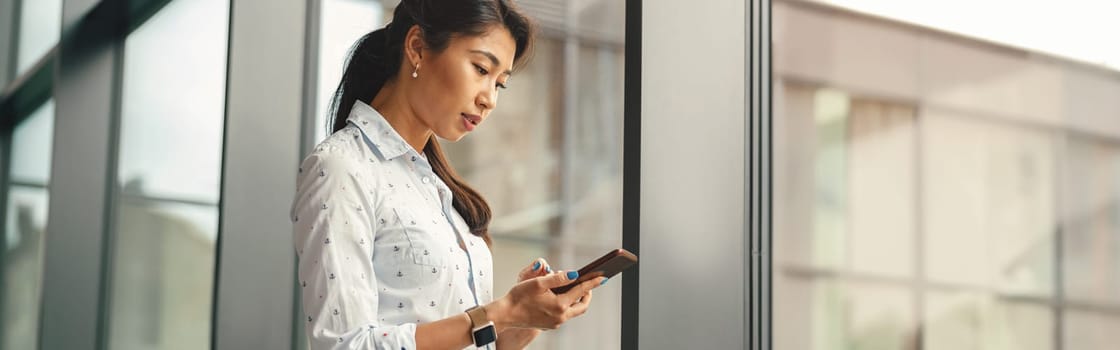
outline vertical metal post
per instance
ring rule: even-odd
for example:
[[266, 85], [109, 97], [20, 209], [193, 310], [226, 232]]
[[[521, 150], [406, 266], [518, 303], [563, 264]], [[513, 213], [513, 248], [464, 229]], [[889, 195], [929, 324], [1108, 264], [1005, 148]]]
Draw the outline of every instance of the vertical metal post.
[[[623, 162], [622, 174], [623, 178], [623, 247], [640, 257], [640, 210], [641, 128], [641, 86], [642, 0], [626, 0], [625, 8], [624, 61], [624, 81]], [[639, 296], [640, 264], [626, 273], [622, 279], [621, 316], [621, 349], [639, 349]]]
[[748, 25], [747, 86], [748, 118], [747, 143], [748, 167], [746, 199], [748, 211], [747, 219], [748, 251], [750, 255], [745, 268], [749, 276], [747, 309], [748, 349], [767, 350], [771, 348], [771, 309], [772, 305], [771, 290], [772, 184], [772, 132], [771, 19], [771, 2], [767, 0], [751, 0], [748, 9]]
[[289, 206], [294, 194], [295, 178], [300, 156], [306, 87], [303, 80], [306, 63], [307, 2], [232, 0], [230, 11], [226, 111], [222, 168], [220, 215], [213, 316], [213, 349], [291, 349], [292, 343], [295, 257], [290, 238]]
[[56, 101], [56, 106], [51, 173], [51, 199], [49, 203], [47, 231], [45, 235], [40, 342], [41, 349], [95, 349], [104, 344], [100, 327], [106, 292], [105, 274], [106, 250], [109, 246], [106, 233], [111, 222], [112, 190], [115, 184], [116, 156], [116, 125], [119, 113], [120, 70], [123, 53], [120, 40], [127, 26], [126, 1], [63, 0], [62, 32], [53, 91]]

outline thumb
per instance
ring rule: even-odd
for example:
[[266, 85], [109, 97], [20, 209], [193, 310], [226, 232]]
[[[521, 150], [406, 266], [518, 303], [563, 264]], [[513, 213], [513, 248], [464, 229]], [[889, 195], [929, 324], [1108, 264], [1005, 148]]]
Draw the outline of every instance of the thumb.
[[563, 286], [572, 283], [579, 277], [579, 273], [576, 271], [559, 271], [561, 272], [537, 278], [540, 279], [541, 286], [547, 289], [550, 289]]

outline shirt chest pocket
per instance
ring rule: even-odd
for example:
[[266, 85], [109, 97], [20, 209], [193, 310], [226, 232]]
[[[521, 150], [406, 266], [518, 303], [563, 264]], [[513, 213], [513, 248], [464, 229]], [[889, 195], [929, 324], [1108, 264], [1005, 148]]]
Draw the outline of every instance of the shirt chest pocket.
[[408, 245], [402, 257], [414, 264], [424, 267], [429, 273], [438, 274], [447, 267], [449, 258], [446, 252], [445, 242], [441, 242], [432, 230], [428, 229], [423, 225], [423, 221], [415, 215], [411, 209], [406, 207], [398, 207], [393, 210], [402, 227]]

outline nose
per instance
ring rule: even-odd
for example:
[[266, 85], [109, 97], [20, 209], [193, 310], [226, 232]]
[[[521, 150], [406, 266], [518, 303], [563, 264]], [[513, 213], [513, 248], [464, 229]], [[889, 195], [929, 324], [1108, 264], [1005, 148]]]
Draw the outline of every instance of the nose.
[[497, 104], [497, 89], [486, 89], [479, 94], [476, 99], [476, 103], [481, 109], [486, 110], [491, 110], [495, 108]]

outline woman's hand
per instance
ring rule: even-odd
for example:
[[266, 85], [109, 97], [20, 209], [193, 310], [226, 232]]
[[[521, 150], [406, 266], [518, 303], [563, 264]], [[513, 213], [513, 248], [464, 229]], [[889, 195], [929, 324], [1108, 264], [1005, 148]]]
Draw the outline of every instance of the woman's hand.
[[[487, 305], [485, 310], [491, 317], [499, 331], [510, 328], [556, 329], [566, 321], [584, 314], [588, 310], [591, 297], [591, 290], [599, 286], [607, 278], [599, 277], [583, 282], [565, 293], [557, 295], [550, 289], [563, 286], [578, 278], [576, 270], [529, 278], [517, 284], [503, 297]], [[541, 270], [545, 269], [542, 261]]]
[[[496, 345], [499, 350], [523, 349], [537, 337], [543, 330], [532, 328], [508, 328], [499, 333], [498, 340]], [[552, 273], [551, 268], [546, 260], [542, 258], [538, 258], [534, 262], [529, 264], [519, 271], [516, 279], [519, 283], [532, 278], [546, 276]]]

